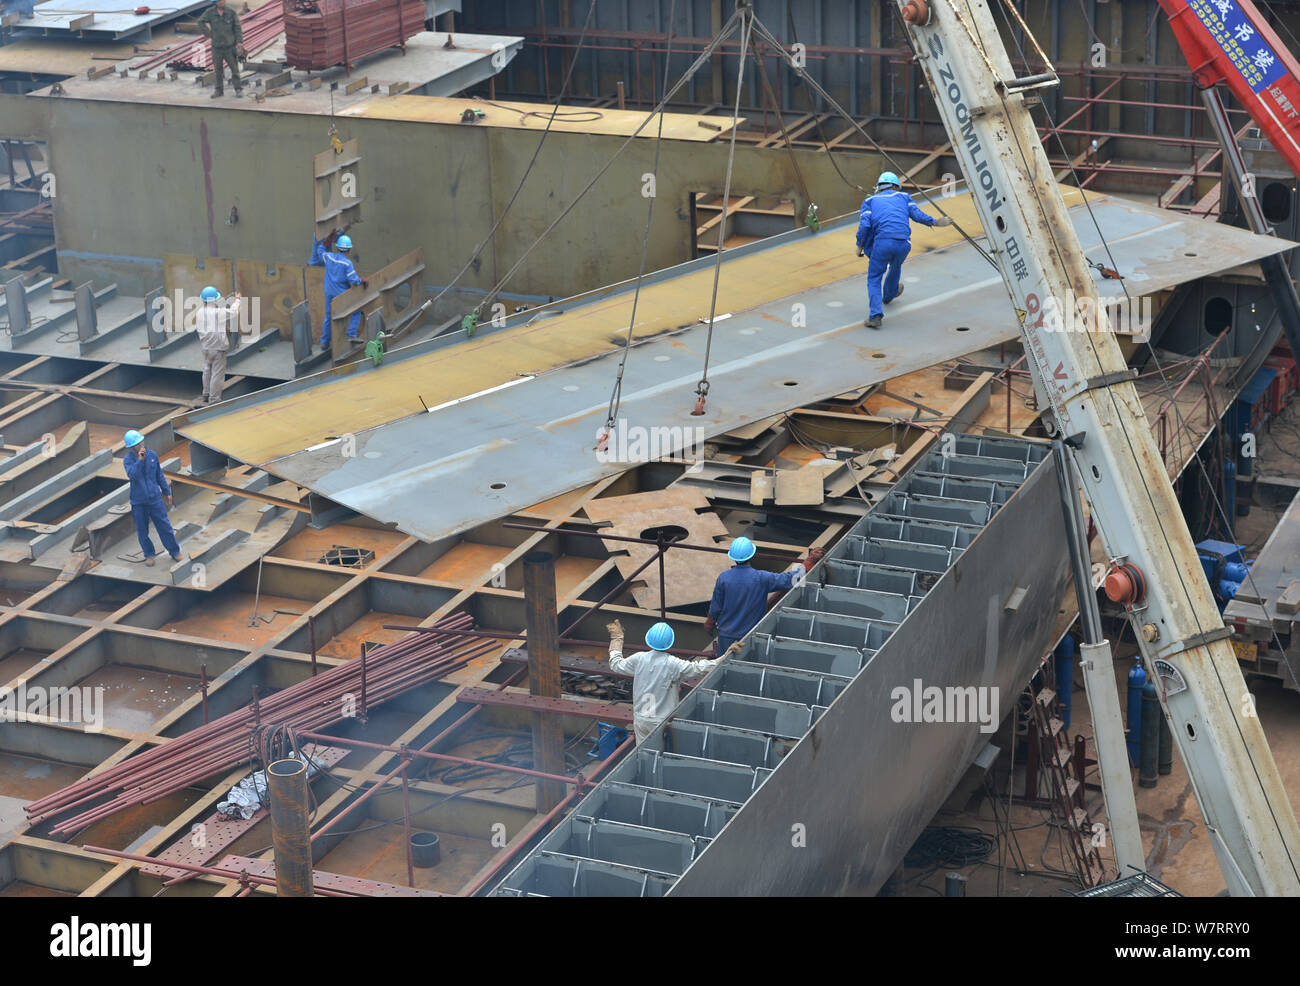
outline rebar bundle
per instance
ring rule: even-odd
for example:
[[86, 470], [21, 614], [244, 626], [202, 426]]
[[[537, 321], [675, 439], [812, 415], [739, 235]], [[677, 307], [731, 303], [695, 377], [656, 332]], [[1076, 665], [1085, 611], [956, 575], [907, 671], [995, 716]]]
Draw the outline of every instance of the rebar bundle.
[[24, 807], [30, 821], [35, 822], [81, 809], [52, 828], [52, 835], [70, 834], [126, 808], [156, 801], [253, 759], [256, 747], [249, 737], [269, 723], [304, 731], [321, 730], [422, 685], [446, 676], [500, 645], [493, 641], [461, 636], [455, 632], [473, 628], [469, 614], [456, 614], [434, 625], [447, 633], [414, 633], [394, 643], [373, 648], [362, 659], [353, 660], [260, 699], [155, 748], [78, 781]]
[[[261, 6], [240, 18], [244, 49], [250, 56], [271, 44], [284, 30], [283, 7], [274, 0], [269, 0]], [[161, 65], [174, 69], [209, 71], [212, 67], [211, 41], [205, 36], [196, 36], [131, 67], [144, 72]]]

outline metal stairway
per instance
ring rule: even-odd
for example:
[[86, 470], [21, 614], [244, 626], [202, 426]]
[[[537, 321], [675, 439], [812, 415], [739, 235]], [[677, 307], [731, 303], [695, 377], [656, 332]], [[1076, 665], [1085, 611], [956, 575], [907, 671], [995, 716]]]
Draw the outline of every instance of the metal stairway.
[[[988, 738], [970, 724], [914, 724], [922, 733], [889, 722], [889, 695], [903, 673], [953, 672], [953, 684], [1003, 683], [1013, 697], [1050, 644], [1042, 607], [1054, 614], [1067, 585], [1063, 529], [1048, 445], [1018, 440], [956, 435], [956, 443], [930, 451], [753, 630], [740, 653], [712, 671], [648, 740], [628, 756], [492, 890], [504, 896], [659, 896], [674, 893], [869, 892], [880, 886]], [[1009, 503], [1023, 504], [1005, 530], [1027, 539], [1013, 550], [1027, 558], [1024, 574], [963, 579], [956, 565]], [[917, 641], [916, 627], [968, 628], [975, 644], [969, 656], [928, 664], [937, 647]], [[998, 609], [997, 634], [988, 647], [978, 615]], [[898, 785], [893, 774], [911, 769], [914, 757], [927, 778]], [[978, 593], [974, 619], [962, 616], [972, 589]], [[1002, 554], [996, 542], [985, 553]]]

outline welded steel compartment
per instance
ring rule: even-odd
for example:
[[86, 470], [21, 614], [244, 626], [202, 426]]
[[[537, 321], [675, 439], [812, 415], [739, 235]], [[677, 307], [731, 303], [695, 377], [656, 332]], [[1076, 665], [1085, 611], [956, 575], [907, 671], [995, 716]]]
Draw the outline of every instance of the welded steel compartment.
[[619, 783], [603, 784], [583, 805], [583, 814], [589, 817], [712, 839], [718, 834], [738, 808], [738, 804], [674, 792], [650, 789]]
[[814, 609], [792, 609], [782, 609], [772, 629], [777, 636], [838, 645], [874, 651], [884, 644], [895, 627], [896, 623], [885, 623], [865, 618], [818, 611]]
[[[735, 653], [711, 673], [573, 812], [586, 826], [562, 825], [502, 881], [497, 893], [589, 893], [596, 880], [611, 893], [664, 894], [662, 866], [672, 868], [689, 842], [695, 856], [668, 890], [674, 894], [875, 893], [988, 740], [980, 722], [911, 723], [892, 716], [893, 692], [916, 682], [998, 689], [1004, 713], [1053, 642], [1055, 617], [1070, 581], [1053, 466], [1042, 443], [959, 435], [955, 448], [934, 449], [763, 619]], [[626, 833], [637, 827], [677, 829], [677, 838]], [[592, 827], [599, 818], [623, 824], [621, 829]], [[807, 848], [789, 837], [795, 830], [808, 832]], [[583, 870], [597, 861], [616, 870]], [[640, 883], [625, 870], [641, 868]]]
[[901, 492], [896, 490], [883, 499], [872, 512], [884, 515], [983, 526], [991, 515], [990, 505], [981, 502]]
[[673, 884], [675, 877], [589, 858], [577, 858], [548, 851], [532, 853], [511, 875], [510, 885], [497, 891], [500, 895], [515, 896], [587, 897], [662, 897]]
[[862, 668], [864, 652], [858, 647], [827, 643], [795, 637], [787, 637], [756, 632], [751, 636], [749, 645], [733, 659], [738, 663], [755, 662], [780, 668], [828, 674], [838, 677], [852, 677]]

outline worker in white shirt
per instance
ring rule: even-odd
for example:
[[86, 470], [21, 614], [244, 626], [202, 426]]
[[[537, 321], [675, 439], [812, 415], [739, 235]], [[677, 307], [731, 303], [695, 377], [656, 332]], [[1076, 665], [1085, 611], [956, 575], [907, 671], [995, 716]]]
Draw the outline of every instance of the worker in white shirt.
[[203, 303], [197, 315], [197, 329], [204, 361], [203, 380], [204, 402], [215, 403], [220, 401], [224, 382], [230, 327], [240, 307], [241, 297], [237, 292], [231, 299], [223, 301], [219, 291], [213, 286], [206, 286], [199, 295]]
[[637, 745], [642, 744], [675, 708], [678, 702], [678, 683], [682, 680], [702, 677], [719, 663], [720, 659], [686, 661], [665, 652], [674, 645], [675, 633], [666, 622], [655, 623], [646, 634], [645, 641], [650, 650], [623, 657], [624, 632], [620, 621], [616, 620], [606, 625], [610, 636], [610, 666], [613, 671], [633, 674], [632, 688], [634, 725]]

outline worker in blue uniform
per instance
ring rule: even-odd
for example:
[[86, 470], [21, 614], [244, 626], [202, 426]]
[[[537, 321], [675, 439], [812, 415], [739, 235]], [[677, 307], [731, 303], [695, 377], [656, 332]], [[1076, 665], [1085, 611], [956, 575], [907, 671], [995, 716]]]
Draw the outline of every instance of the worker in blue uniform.
[[[313, 232], [313, 246], [308, 265], [324, 268], [324, 287], [325, 311], [321, 334], [321, 348], [329, 351], [331, 341], [332, 303], [333, 299], [351, 287], [359, 285], [365, 286], [367, 282], [358, 274], [352, 261], [347, 255], [352, 247], [352, 241], [346, 234], [338, 236], [334, 243], [335, 250], [329, 249], [329, 237], [324, 241], [317, 240]], [[347, 334], [349, 339], [358, 340], [362, 315], [358, 310], [349, 319]]]
[[124, 464], [130, 484], [130, 501], [139, 543], [143, 552], [145, 565], [153, 566], [155, 550], [149, 535], [149, 525], [151, 520], [165, 549], [174, 561], [181, 561], [180, 550], [166, 512], [173, 502], [171, 487], [162, 471], [158, 454], [144, 446], [144, 437], [139, 431], [130, 430], [123, 436], [126, 449]]
[[750, 563], [756, 552], [756, 547], [750, 539], [742, 536], [735, 539], [728, 549], [728, 557], [736, 564], [720, 575], [716, 582], [705, 627], [709, 634], [717, 633], [716, 654], [720, 657], [750, 631], [766, 613], [768, 594], [777, 590], [786, 591], [792, 587], [798, 574], [794, 569], [779, 574], [753, 568]]
[[883, 318], [883, 305], [890, 303], [904, 291], [900, 280], [902, 265], [910, 252], [911, 221], [928, 226], [947, 226], [952, 224], [951, 217], [943, 216], [936, 220], [917, 207], [910, 195], [902, 191], [896, 174], [887, 171], [881, 174], [874, 194], [865, 199], [860, 210], [860, 222], [857, 234], [857, 256], [869, 256], [868, 278], [869, 316], [865, 322], [866, 327], [879, 328]]

